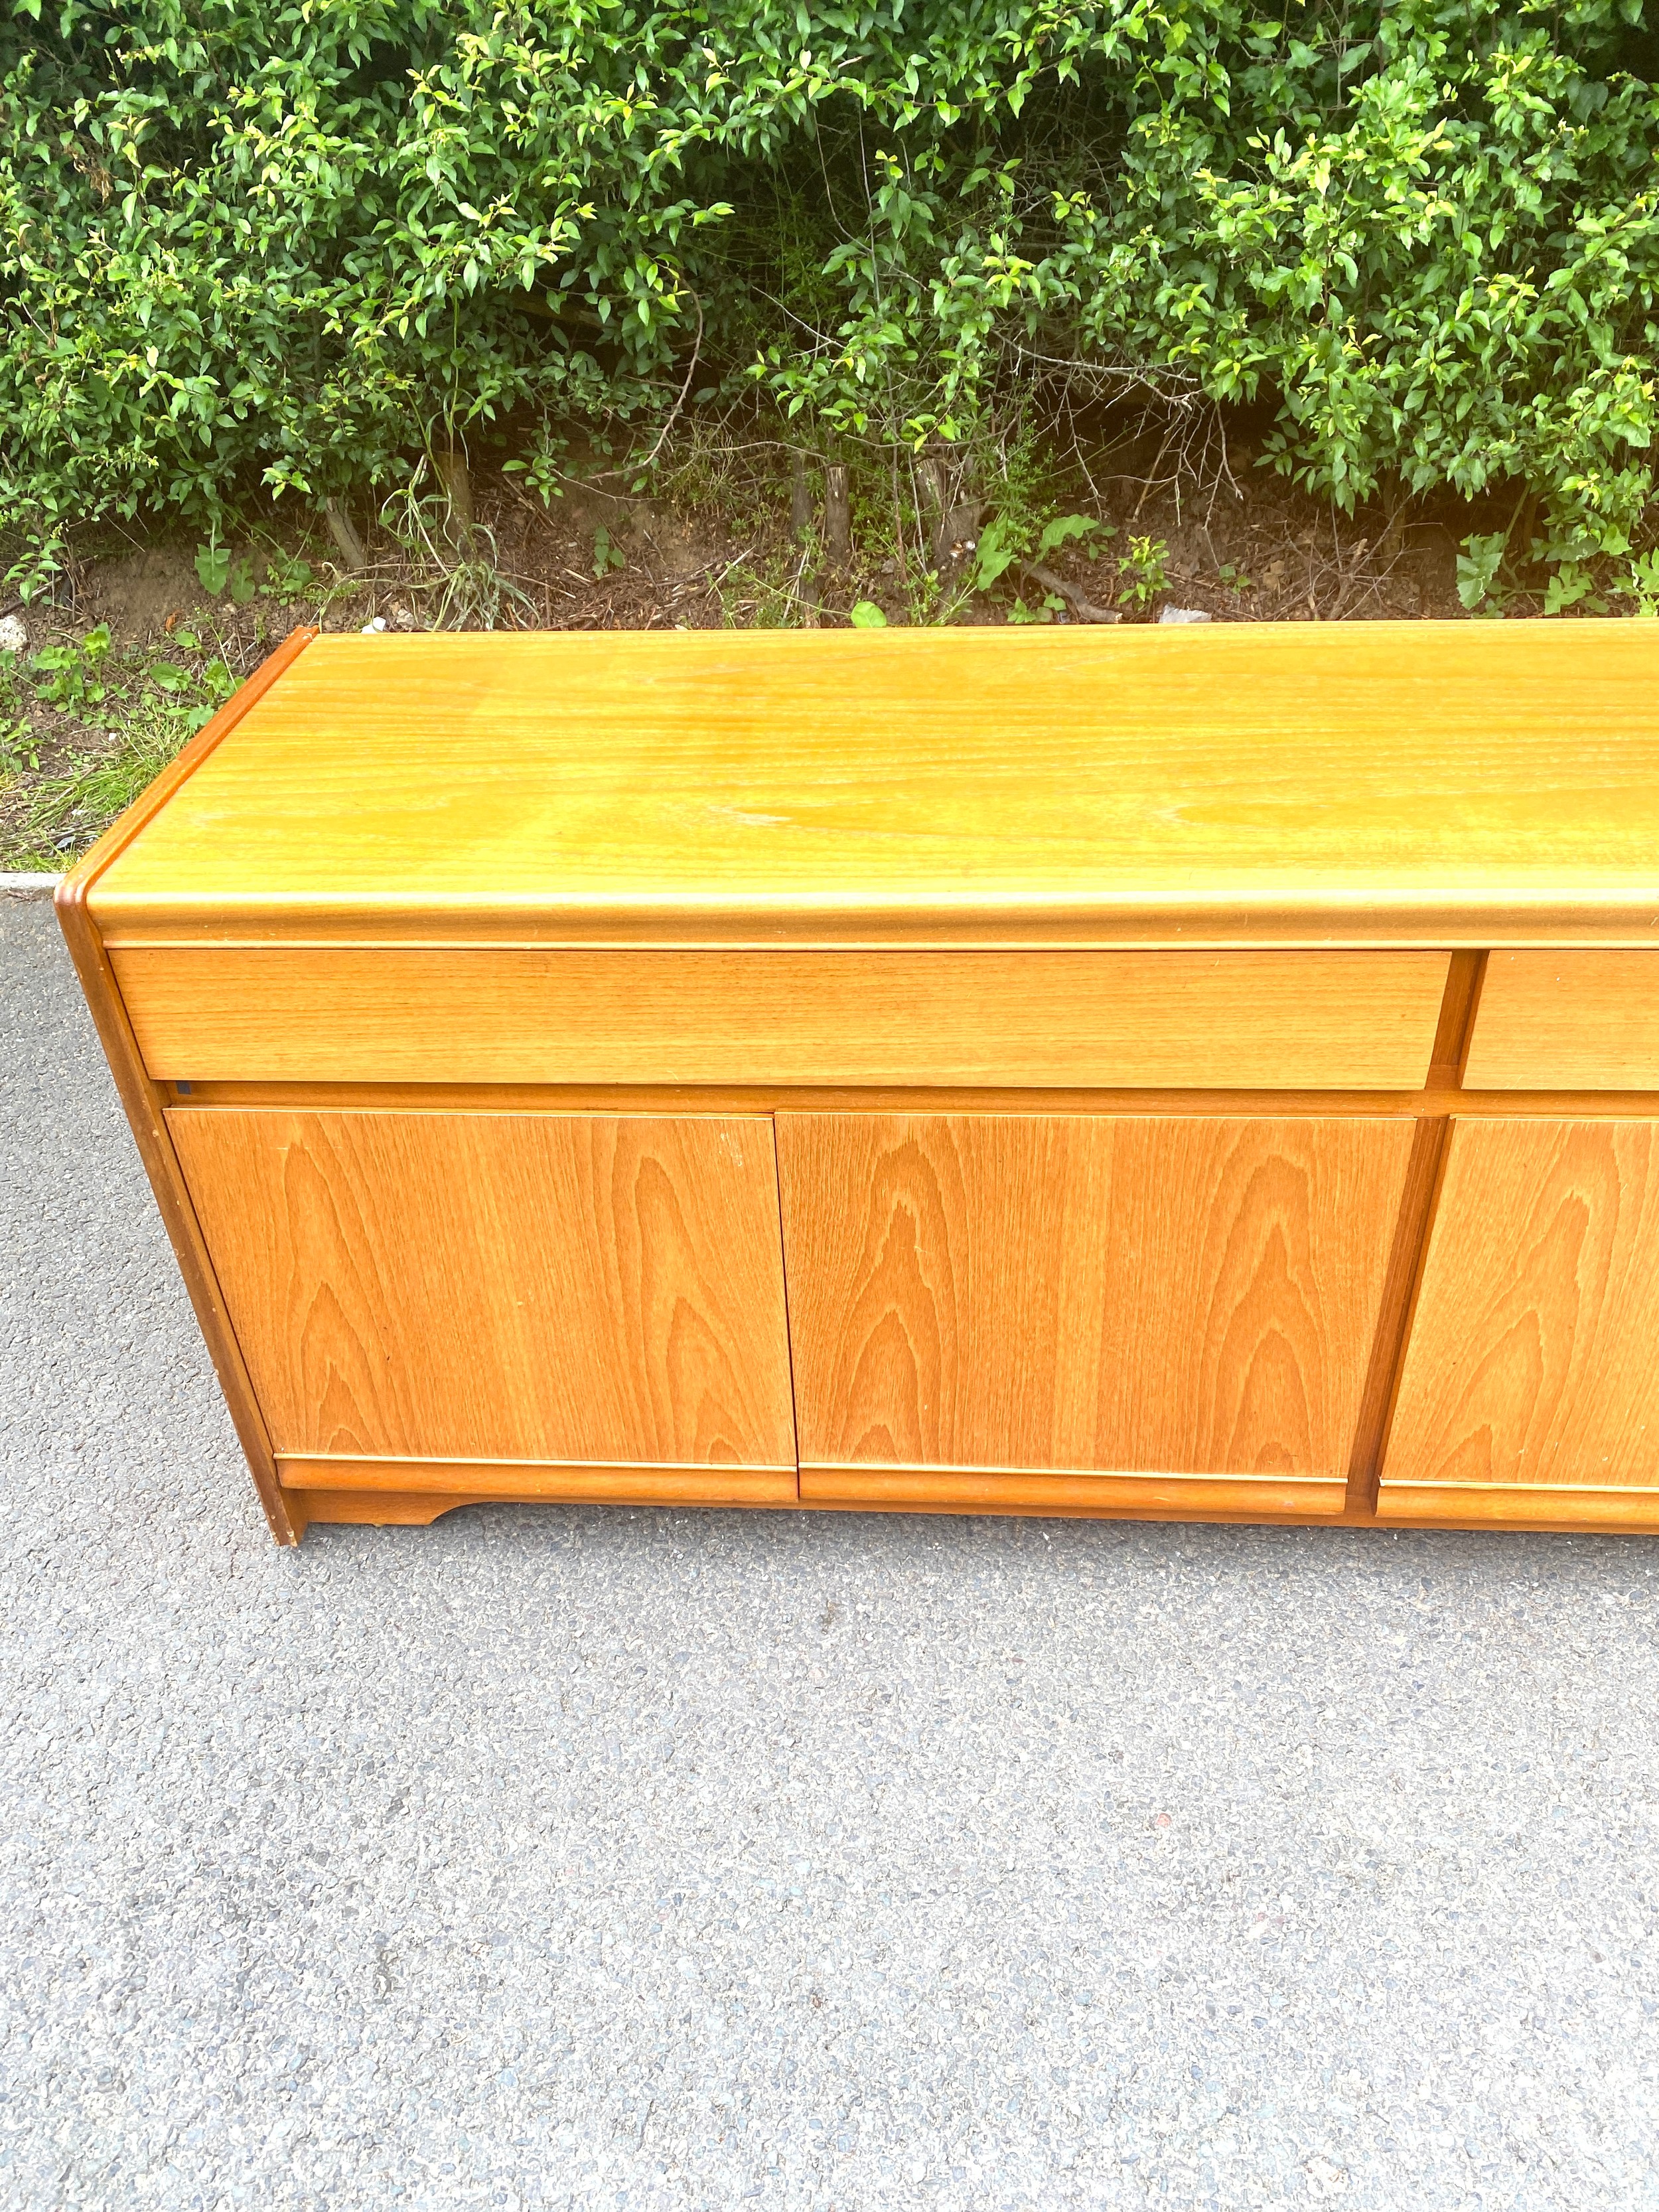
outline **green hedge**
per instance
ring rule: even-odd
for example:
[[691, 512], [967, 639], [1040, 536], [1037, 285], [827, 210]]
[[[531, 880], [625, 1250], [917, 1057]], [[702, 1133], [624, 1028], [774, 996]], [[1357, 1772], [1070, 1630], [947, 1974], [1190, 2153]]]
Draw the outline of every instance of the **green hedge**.
[[[1639, 0], [1247, 6], [1227, 0], [894, 0], [834, 6], [784, 0], [552, 0], [492, 8], [485, 0], [21, 0], [0, 33], [1, 502], [48, 553], [75, 521], [172, 509], [210, 528], [264, 486], [313, 500], [406, 475], [410, 453], [520, 410], [651, 422], [750, 375], [823, 439], [921, 449], [976, 440], [1036, 378], [1112, 388], [1110, 372], [1224, 401], [1271, 400], [1276, 465], [1341, 505], [1402, 490], [1512, 491], [1508, 557], [1551, 560], [1564, 574], [1647, 580], [1653, 488], [1659, 45]], [[1495, 571], [1503, 532], [1475, 544]]]

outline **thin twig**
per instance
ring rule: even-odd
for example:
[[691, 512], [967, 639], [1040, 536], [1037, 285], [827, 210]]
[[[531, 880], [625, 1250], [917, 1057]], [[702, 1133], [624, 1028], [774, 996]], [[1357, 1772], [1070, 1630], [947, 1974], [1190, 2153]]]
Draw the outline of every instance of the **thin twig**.
[[700, 297], [694, 291], [690, 295], [696, 311], [697, 325], [690, 361], [678, 395], [665, 422], [651, 452], [639, 466], [641, 473], [647, 471], [654, 464], [688, 397], [697, 365], [704, 331], [704, 316]]

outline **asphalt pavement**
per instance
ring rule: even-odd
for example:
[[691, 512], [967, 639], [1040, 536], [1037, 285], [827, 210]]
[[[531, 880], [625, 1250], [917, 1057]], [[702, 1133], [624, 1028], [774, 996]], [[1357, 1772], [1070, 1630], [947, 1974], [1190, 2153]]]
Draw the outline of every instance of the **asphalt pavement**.
[[1659, 2204], [1657, 1548], [1644, 1540], [556, 1508], [468, 1509], [425, 1530], [315, 1529], [295, 1553], [271, 1545], [47, 903], [0, 894], [0, 2205], [378, 2212], [380, 2207], [969, 2208], [1632, 2208]]

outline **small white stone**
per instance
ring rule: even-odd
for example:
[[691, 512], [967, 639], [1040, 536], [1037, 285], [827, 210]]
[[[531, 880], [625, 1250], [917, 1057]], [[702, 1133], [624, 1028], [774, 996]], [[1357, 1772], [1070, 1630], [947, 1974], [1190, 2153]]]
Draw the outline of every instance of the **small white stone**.
[[1159, 623], [1188, 624], [1209, 623], [1213, 617], [1206, 611], [1178, 607], [1166, 605], [1160, 612], [1158, 618]]
[[29, 650], [30, 641], [28, 630], [21, 615], [13, 612], [0, 617], [0, 652], [17, 654]]
[[389, 626], [385, 617], [377, 616], [368, 623], [363, 625], [360, 634], [366, 635], [385, 633]]

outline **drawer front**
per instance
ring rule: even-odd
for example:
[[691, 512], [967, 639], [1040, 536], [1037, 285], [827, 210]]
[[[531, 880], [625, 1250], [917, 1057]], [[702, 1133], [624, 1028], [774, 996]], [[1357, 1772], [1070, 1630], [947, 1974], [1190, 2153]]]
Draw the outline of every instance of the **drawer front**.
[[112, 948], [112, 959], [147, 1066], [158, 1079], [532, 1083], [849, 1084], [1410, 1090], [1425, 1081], [1449, 967], [1444, 952], [1352, 951], [574, 950], [495, 945], [446, 947], [136, 945]]
[[1465, 1085], [1472, 1090], [1659, 1090], [1659, 950], [1494, 951], [1488, 959], [1465, 1071]]

